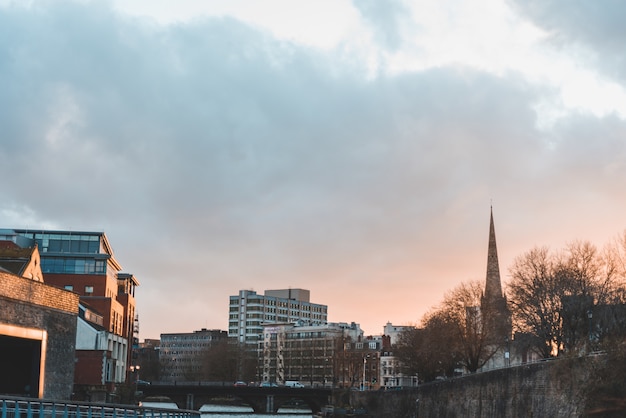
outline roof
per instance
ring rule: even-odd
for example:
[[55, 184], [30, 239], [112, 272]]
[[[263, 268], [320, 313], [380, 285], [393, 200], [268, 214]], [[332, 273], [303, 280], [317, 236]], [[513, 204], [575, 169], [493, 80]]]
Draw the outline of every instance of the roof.
[[0, 241], [0, 268], [17, 275], [21, 275], [28, 264], [36, 247], [22, 248], [11, 241]]

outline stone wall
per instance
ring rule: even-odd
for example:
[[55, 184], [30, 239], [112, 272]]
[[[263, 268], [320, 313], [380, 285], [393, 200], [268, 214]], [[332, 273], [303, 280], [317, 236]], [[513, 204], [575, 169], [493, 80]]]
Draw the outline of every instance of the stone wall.
[[42, 397], [54, 399], [70, 399], [72, 392], [74, 373], [75, 346], [79, 296], [74, 293], [50, 286], [43, 283], [0, 272], [0, 334], [21, 337], [20, 330], [40, 331], [45, 349], [45, 366]]
[[591, 371], [606, 363], [601, 357], [582, 357], [576, 358], [562, 359], [491, 371], [423, 385], [417, 388], [394, 391], [362, 392], [351, 392], [348, 397], [351, 408], [364, 408], [371, 417], [383, 418], [444, 417], [496, 417], [500, 418], [555, 417], [576, 417], [585, 416]]

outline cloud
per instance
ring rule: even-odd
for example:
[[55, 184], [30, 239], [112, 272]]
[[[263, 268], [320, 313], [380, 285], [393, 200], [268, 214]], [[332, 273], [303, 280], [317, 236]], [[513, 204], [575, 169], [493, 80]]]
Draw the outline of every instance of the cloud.
[[403, 2], [398, 0], [381, 3], [374, 0], [366, 0], [364, 1], [353, 1], [353, 6], [360, 12], [363, 19], [370, 23], [375, 38], [384, 46], [386, 50], [395, 51], [400, 47], [403, 42], [403, 27], [406, 23], [406, 15], [409, 14], [409, 10]]
[[[267, 32], [228, 17], [201, 18], [167, 26], [113, 12], [105, 3], [43, 2], [33, 8], [5, 7], [0, 15], [0, 42], [0, 126], [5, 127], [0, 150], [0, 177], [13, 179], [0, 185], [3, 198], [0, 211], [5, 226], [105, 230], [125, 270], [136, 274], [142, 284], [137, 294], [143, 337], [204, 327], [227, 328], [227, 297], [244, 288], [311, 288], [313, 302], [328, 303], [331, 320], [362, 322], [372, 334], [388, 320], [412, 323], [458, 281], [484, 276], [489, 201], [494, 198], [503, 272], [508, 260], [538, 243], [560, 242], [573, 233], [575, 238], [605, 238], [606, 231], [619, 232], [623, 224], [581, 226], [580, 216], [593, 216], [599, 205], [607, 220], [616, 218], [625, 201], [618, 189], [624, 174], [623, 120], [614, 116], [597, 118], [584, 114], [568, 114], [549, 130], [538, 129], [537, 101], [553, 99], [554, 92], [527, 80], [520, 73], [494, 74], [459, 65], [371, 77], [357, 57], [342, 49], [323, 51], [275, 38]], [[369, 5], [359, 3], [363, 15], [390, 36], [382, 43], [392, 50], [402, 44], [398, 30], [402, 7], [374, 22]], [[176, 312], [163, 308], [175, 300]], [[381, 305], [388, 317], [380, 318]]]
[[614, 0], [599, 2], [554, 0], [546, 1], [517, 1], [513, 2], [518, 9], [538, 25], [548, 30], [555, 45], [572, 50], [579, 60], [587, 62], [597, 68], [603, 68], [606, 74], [619, 80], [623, 84], [626, 79], [626, 58], [623, 47], [626, 37], [626, 31], [621, 18], [626, 12], [626, 4], [618, 0]]

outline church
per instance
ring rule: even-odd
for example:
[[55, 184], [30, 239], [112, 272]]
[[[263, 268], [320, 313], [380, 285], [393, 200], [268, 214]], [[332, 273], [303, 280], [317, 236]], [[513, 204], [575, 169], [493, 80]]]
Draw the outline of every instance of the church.
[[502, 289], [493, 215], [493, 207], [490, 210], [490, 221], [487, 258], [487, 266], [485, 288], [481, 301], [481, 316], [483, 319], [483, 330], [491, 335], [489, 344], [496, 346], [495, 354], [490, 359], [482, 368], [483, 371], [495, 368], [505, 367], [510, 365], [510, 350], [512, 331], [511, 315], [508, 306], [506, 297]]

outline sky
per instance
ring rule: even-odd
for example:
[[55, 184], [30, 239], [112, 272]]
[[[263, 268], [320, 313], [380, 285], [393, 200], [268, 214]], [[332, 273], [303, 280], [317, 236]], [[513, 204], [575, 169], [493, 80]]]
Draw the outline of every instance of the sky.
[[626, 229], [626, 25], [626, 2], [615, 0], [426, 0], [206, 1], [106, 0], [0, 0], [0, 227], [105, 232], [125, 273], [133, 273], [141, 283], [136, 293], [141, 339], [158, 338], [161, 333], [190, 332], [203, 328], [228, 330], [228, 298], [242, 290], [309, 288], [312, 302], [328, 305], [328, 321], [359, 323], [367, 335], [380, 334], [387, 321], [397, 325], [415, 324], [454, 287], [468, 280], [485, 280], [490, 210], [493, 206], [502, 281], [506, 287], [512, 260], [538, 245], [557, 250], [579, 239], [602, 247]]

